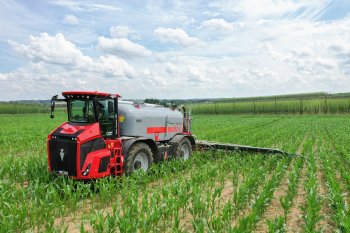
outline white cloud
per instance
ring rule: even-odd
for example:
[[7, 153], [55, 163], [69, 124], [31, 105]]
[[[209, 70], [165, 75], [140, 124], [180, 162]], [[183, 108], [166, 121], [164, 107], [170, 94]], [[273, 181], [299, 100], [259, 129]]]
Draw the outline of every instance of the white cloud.
[[108, 10], [109, 11], [119, 11], [123, 10], [121, 8], [110, 5], [104, 4], [98, 4], [85, 2], [81, 1], [61, 0], [55, 0], [50, 3], [58, 6], [65, 7], [71, 10], [76, 11], [84, 11], [88, 12]]
[[131, 32], [131, 31], [128, 26], [112, 26], [110, 29], [110, 36], [113, 38], [127, 38], [128, 36]]
[[71, 42], [66, 40], [63, 34], [59, 33], [54, 36], [51, 36], [47, 33], [41, 33], [39, 37], [30, 36], [30, 40], [29, 44], [19, 44], [10, 40], [10, 43], [13, 47], [17, 53], [33, 61], [43, 61], [43, 62], [61, 65], [74, 66], [84, 65], [90, 63], [91, 63], [91, 58], [83, 55], [81, 51]]
[[98, 48], [102, 51], [106, 53], [113, 54], [118, 56], [131, 57], [140, 57], [138, 56], [145, 57], [149, 56], [153, 53], [152, 52], [143, 46], [133, 42], [125, 38], [111, 38], [99, 37], [98, 40]]
[[141, 40], [141, 35], [137, 32], [136, 31], [131, 29], [127, 26], [123, 26], [119, 25], [120, 26], [111, 26], [109, 31], [110, 33], [110, 37], [113, 38], [125, 38], [137, 40]]
[[207, 20], [203, 22], [202, 21], [201, 28], [207, 28], [220, 31], [224, 31], [229, 32], [233, 30], [234, 28], [234, 26], [230, 23], [221, 18], [217, 19], [213, 19]]
[[210, 3], [210, 6], [226, 14], [233, 14], [241, 18], [250, 20], [255, 19], [263, 19], [286, 18], [293, 18], [297, 17], [305, 19], [311, 19], [319, 15], [328, 5], [332, 1], [328, 0], [312, 0], [308, 1], [294, 0], [258, 0], [260, 1], [252, 0], [221, 0], [223, 1], [214, 2]]
[[7, 75], [5, 74], [1, 74], [0, 72], [0, 80], [5, 81], [3, 80], [7, 80]]
[[136, 76], [136, 72], [132, 66], [131, 66], [124, 60], [114, 56], [109, 55], [107, 56], [101, 56], [95, 60], [91, 67], [87, 67], [87, 70], [93, 72], [98, 73], [96, 74], [101, 73], [105, 76], [110, 77], [120, 77], [135, 78]]
[[[167, 94], [173, 96], [170, 98], [188, 98], [191, 92], [191, 87], [194, 91], [203, 90], [209, 90], [214, 88], [223, 87], [221, 80], [213, 78], [217, 76], [220, 72], [214, 62], [208, 60], [200, 57], [183, 56], [179, 55], [169, 54], [163, 60], [156, 63], [144, 70], [143, 73], [153, 88], [157, 88], [157, 92], [165, 92], [160, 89], [166, 89]], [[178, 96], [180, 92], [182, 96]]]
[[[147, 70], [148, 79], [158, 83], [161, 78], [169, 88], [177, 83], [183, 84], [178, 90], [200, 93], [208, 93], [212, 96], [237, 96], [266, 95], [286, 93], [327, 90], [332, 92], [337, 91], [347, 91], [347, 87], [350, 86], [350, 45], [346, 42], [350, 39], [350, 35], [347, 31], [350, 24], [350, 18], [335, 22], [313, 22], [302, 20], [293, 21], [285, 20], [275, 21], [269, 20], [249, 21], [234, 23], [235, 30], [223, 38], [218, 38], [210, 43], [204, 48], [194, 48], [189, 51], [183, 50], [162, 53], [159, 57], [158, 64]], [[192, 89], [185, 87], [190, 85]]]
[[201, 45], [202, 43], [198, 38], [194, 37], [190, 37], [183, 29], [177, 28], [167, 28], [159, 27], [154, 30], [154, 32], [155, 36], [159, 39], [164, 42], [170, 42], [178, 44], [184, 47], [195, 46]]
[[54, 36], [50, 36], [48, 33], [43, 33], [38, 37], [30, 36], [30, 40], [29, 44], [20, 44], [13, 42], [10, 43], [18, 53], [37, 65], [32, 65], [32, 69], [34, 68], [39, 69], [44, 63], [58, 67], [55, 69], [64, 70], [75, 70], [83, 72], [91, 72], [105, 76], [124, 77], [131, 78], [135, 77], [135, 70], [127, 62], [120, 58], [113, 56], [102, 56], [94, 58], [84, 55], [73, 43], [65, 39], [63, 35], [59, 33]]
[[69, 14], [70, 15], [65, 15], [64, 19], [63, 20], [64, 23], [70, 25], [78, 25], [79, 23], [79, 21], [77, 17], [73, 15]]

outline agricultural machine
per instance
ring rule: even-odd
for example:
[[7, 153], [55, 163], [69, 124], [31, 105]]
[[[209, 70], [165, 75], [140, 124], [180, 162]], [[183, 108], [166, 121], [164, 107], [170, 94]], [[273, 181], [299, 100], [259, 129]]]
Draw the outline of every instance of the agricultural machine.
[[138, 169], [147, 170], [154, 163], [158, 163], [173, 158], [179, 158], [187, 160], [195, 149], [202, 149], [243, 151], [268, 154], [277, 154], [288, 155], [288, 153], [275, 149], [209, 142], [195, 140], [191, 132], [191, 117], [184, 107], [179, 109], [147, 104], [139, 104], [120, 100], [119, 94], [113, 94], [94, 92], [71, 91], [62, 93], [64, 99], [59, 99], [57, 95], [51, 98], [51, 119], [54, 115], [55, 103], [63, 100], [67, 105], [68, 122], [62, 124], [49, 134], [47, 142], [48, 160], [50, 172], [68, 176], [77, 179], [95, 179], [112, 175], [116, 176], [126, 173], [131, 173]]

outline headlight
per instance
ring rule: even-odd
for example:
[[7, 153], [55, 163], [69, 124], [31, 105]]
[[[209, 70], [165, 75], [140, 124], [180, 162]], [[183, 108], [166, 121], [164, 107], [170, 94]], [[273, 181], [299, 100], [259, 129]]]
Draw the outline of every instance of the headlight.
[[87, 176], [88, 175], [90, 170], [91, 164], [89, 164], [86, 169], [82, 174], [83, 176]]

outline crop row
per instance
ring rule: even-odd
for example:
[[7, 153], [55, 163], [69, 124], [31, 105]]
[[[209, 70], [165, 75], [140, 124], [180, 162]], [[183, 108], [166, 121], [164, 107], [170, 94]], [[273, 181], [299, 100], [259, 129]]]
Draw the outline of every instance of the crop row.
[[264, 100], [259, 100], [241, 101], [237, 100], [232, 102], [216, 102], [206, 103], [188, 104], [189, 109], [194, 115], [203, 114], [276, 114], [323, 114], [346, 113], [350, 113], [350, 97], [346, 98], [336, 98], [330, 99], [324, 98], [308, 99]]
[[45, 104], [36, 104], [24, 103], [0, 102], [0, 114], [31, 114], [36, 113], [34, 114], [44, 113], [48, 113], [49, 111], [49, 105]]

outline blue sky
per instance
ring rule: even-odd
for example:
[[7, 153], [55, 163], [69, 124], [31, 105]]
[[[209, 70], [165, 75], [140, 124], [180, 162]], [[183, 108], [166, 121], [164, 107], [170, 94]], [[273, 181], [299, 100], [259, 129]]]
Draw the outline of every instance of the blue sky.
[[210, 1], [80, 1], [59, 0], [55, 1], [10, 1], [0, 0], [0, 100], [39, 99], [48, 99], [53, 95], [66, 90], [96, 90], [108, 92], [119, 93], [126, 98], [187, 98], [256, 96], [320, 91], [335, 92], [350, 91], [350, 1], [342, 0], [232, 0]]

